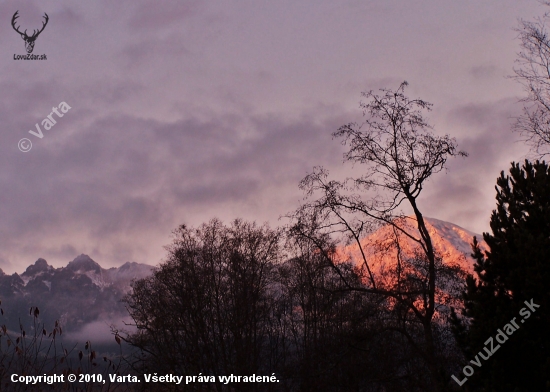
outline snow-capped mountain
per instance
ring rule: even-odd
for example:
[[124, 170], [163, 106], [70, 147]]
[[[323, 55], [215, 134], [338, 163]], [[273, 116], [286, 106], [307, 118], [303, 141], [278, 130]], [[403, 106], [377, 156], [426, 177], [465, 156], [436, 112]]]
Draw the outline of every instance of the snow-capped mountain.
[[[363, 239], [360, 244], [365, 257], [375, 273], [383, 271], [396, 263], [398, 252], [402, 255], [402, 259], [411, 258], [419, 249], [419, 245], [412, 238], [420, 238], [415, 219], [410, 217], [400, 219], [397, 223], [405, 232], [396, 231], [389, 225], [383, 226]], [[488, 250], [487, 245], [483, 240], [483, 236], [472, 232], [452, 223], [443, 221], [433, 218], [424, 217], [427, 229], [430, 235], [435, 251], [442, 259], [443, 265], [458, 265], [466, 272], [473, 274], [474, 259], [470, 256], [472, 252], [471, 245], [474, 236], [476, 236], [482, 250]], [[344, 250], [349, 254], [356, 263], [361, 262], [363, 258], [357, 245], [351, 245]]]
[[[405, 217], [394, 221], [403, 230], [397, 230], [391, 225], [383, 226], [361, 240], [361, 247], [354, 243], [342, 249], [343, 259], [352, 262], [360, 273], [366, 285], [395, 292], [412, 292], [421, 293], [426, 287], [429, 275], [428, 264], [420, 245], [415, 239], [421, 238], [414, 217]], [[481, 236], [451, 223], [432, 218], [424, 218], [437, 258], [435, 267], [436, 271], [436, 314], [448, 313], [450, 306], [460, 307], [466, 273], [473, 274], [474, 261], [471, 255], [471, 244], [475, 235], [483, 251], [488, 249]], [[423, 308], [421, 295], [414, 299], [419, 308]]]
[[82, 254], [61, 268], [55, 268], [41, 258], [31, 265], [21, 274], [6, 275], [0, 269], [0, 292], [1, 306], [4, 312], [0, 317], [0, 324], [6, 324], [8, 328], [18, 329], [20, 320], [24, 321], [29, 315], [29, 307], [38, 307], [40, 311], [40, 320], [51, 328], [57, 319], [66, 331], [76, 331], [85, 325], [100, 320], [114, 320], [127, 313], [121, 299], [131, 288], [131, 280], [143, 278], [151, 274], [153, 266], [129, 262], [117, 268], [104, 269], [88, 256]]
[[[30, 307], [38, 307], [40, 311], [40, 321], [51, 329], [58, 319], [66, 332], [79, 331], [88, 326], [115, 320], [121, 320], [128, 315], [121, 298], [131, 289], [131, 280], [145, 277], [151, 274], [153, 266], [129, 262], [117, 268], [104, 269], [87, 255], [80, 255], [62, 268], [55, 268], [41, 258], [31, 265], [21, 274], [7, 275], [0, 270], [0, 293], [1, 307], [4, 313], [0, 315], [0, 325], [4, 325], [13, 330], [18, 330], [20, 323], [32, 323], [32, 317], [28, 315]], [[482, 248], [487, 249], [482, 237], [454, 224], [431, 218], [425, 218], [435, 249], [441, 257], [442, 265], [459, 266], [465, 272], [473, 273], [473, 260], [470, 255], [473, 236], [477, 236]], [[369, 267], [378, 285], [389, 287], [395, 284], [397, 251], [395, 244], [395, 234], [390, 226], [384, 226], [368, 236], [361, 241], [362, 249], [368, 261]], [[417, 246], [413, 240], [402, 233], [399, 236], [399, 249], [403, 261], [400, 268], [411, 276], [417, 274], [420, 278], [425, 275], [422, 263], [412, 260]], [[358, 246], [350, 245], [343, 250], [361, 268], [361, 253]], [[407, 233], [414, 237], [419, 237], [413, 220], [405, 223]], [[442, 297], [451, 291], [442, 286], [437, 286], [443, 288]]]

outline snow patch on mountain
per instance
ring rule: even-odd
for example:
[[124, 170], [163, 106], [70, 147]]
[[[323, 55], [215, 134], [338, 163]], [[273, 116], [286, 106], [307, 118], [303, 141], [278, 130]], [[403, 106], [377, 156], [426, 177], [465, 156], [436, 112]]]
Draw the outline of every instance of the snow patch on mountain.
[[128, 262], [119, 267], [115, 267], [108, 269], [104, 269], [96, 262], [87, 255], [81, 254], [71, 261], [65, 267], [55, 268], [47, 263], [46, 259], [40, 258], [34, 263], [28, 266], [24, 272], [20, 275], [16, 273], [10, 276], [3, 274], [2, 277], [4, 281], [14, 287], [16, 293], [18, 286], [24, 288], [35, 282], [39, 282], [47, 287], [48, 291], [52, 291], [52, 284], [54, 285], [61, 280], [71, 279], [76, 280], [83, 276], [89, 278], [92, 284], [102, 290], [111, 287], [116, 287], [119, 291], [128, 292], [131, 288], [131, 282], [135, 279], [140, 279], [150, 275], [154, 267], [150, 265]]
[[437, 237], [445, 240], [445, 242], [450, 244], [453, 248], [462, 253], [472, 260], [471, 256], [472, 250], [471, 245], [474, 235], [480, 244], [482, 250], [489, 250], [484, 240], [482, 235], [474, 233], [455, 224], [443, 221], [433, 218], [425, 218], [428, 224], [428, 229], [431, 235], [433, 232]]
[[[420, 246], [413, 238], [420, 239], [420, 234], [416, 225], [416, 219], [412, 217], [406, 217], [400, 219], [397, 223], [404, 231], [395, 230], [391, 225], [383, 226], [363, 239], [361, 243], [361, 248], [356, 244], [347, 247], [346, 251], [358, 266], [363, 263], [363, 253], [374, 275], [379, 275], [396, 264], [399, 250], [404, 258], [412, 258], [416, 253], [421, 252]], [[474, 236], [476, 236], [482, 250], [489, 250], [481, 235], [472, 232], [452, 223], [443, 221], [437, 219], [424, 217], [426, 227], [430, 235], [434, 249], [441, 258], [444, 265], [459, 265], [465, 272], [473, 274], [474, 259], [470, 256], [472, 252], [471, 245]]]

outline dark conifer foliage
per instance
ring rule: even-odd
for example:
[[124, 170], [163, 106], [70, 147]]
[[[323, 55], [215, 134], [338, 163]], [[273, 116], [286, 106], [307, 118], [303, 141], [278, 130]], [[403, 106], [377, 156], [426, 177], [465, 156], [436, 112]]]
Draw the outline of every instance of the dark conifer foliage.
[[[474, 359], [477, 353], [482, 350], [486, 342], [515, 317], [519, 327], [480, 368], [476, 367], [474, 376], [468, 383], [468, 387], [486, 391], [550, 391], [550, 184], [550, 171], [546, 162], [525, 162], [523, 166], [513, 163], [508, 176], [503, 171], [497, 181], [497, 209], [493, 211], [491, 218], [491, 234], [484, 232], [484, 239], [490, 248], [489, 252], [482, 252], [476, 240], [473, 245], [476, 262], [475, 271], [477, 277], [469, 276], [467, 280], [467, 289], [464, 296], [466, 323], [461, 322], [455, 317], [455, 334], [464, 351], [467, 361]], [[539, 305], [534, 311], [530, 310], [525, 301]], [[525, 309], [530, 313], [529, 318], [524, 317]]]

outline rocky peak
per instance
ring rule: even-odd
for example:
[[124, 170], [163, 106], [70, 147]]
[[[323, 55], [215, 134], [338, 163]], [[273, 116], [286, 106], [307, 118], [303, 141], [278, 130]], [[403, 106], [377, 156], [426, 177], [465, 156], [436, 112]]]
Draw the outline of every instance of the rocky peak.
[[22, 275], [23, 276], [34, 276], [52, 269], [53, 267], [49, 266], [49, 265], [45, 259], [41, 258], [39, 258], [34, 264], [29, 266]]
[[87, 255], [81, 254], [68, 264], [66, 268], [75, 272], [79, 271], [86, 272], [90, 271], [92, 272], [101, 273], [101, 266], [92, 259]]

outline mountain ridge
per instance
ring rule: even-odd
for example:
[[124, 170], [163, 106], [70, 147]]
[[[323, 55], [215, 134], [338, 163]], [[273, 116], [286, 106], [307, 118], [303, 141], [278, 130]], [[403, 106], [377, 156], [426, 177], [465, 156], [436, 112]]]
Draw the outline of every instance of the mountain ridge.
[[29, 265], [21, 275], [17, 273], [10, 275], [0, 274], [0, 297], [4, 314], [0, 319], [0, 323], [5, 323], [9, 328], [16, 329], [19, 324], [19, 319], [28, 315], [27, 310], [32, 307], [37, 307], [41, 310], [40, 317], [41, 321], [51, 326], [58, 320], [67, 332], [74, 332], [91, 323], [106, 319], [115, 319], [127, 312], [121, 300], [131, 289], [131, 281], [149, 276], [154, 267], [150, 265], [128, 262], [118, 267], [104, 269], [88, 255], [81, 254], [63, 267], [55, 268], [42, 258], [37, 259], [34, 264]]
[[[473, 274], [474, 260], [471, 255], [472, 251], [471, 246], [474, 236], [476, 236], [482, 250], [489, 250], [481, 235], [472, 232], [453, 223], [429, 217], [423, 217], [430, 235], [434, 249], [441, 258], [444, 264], [458, 264], [465, 272]], [[399, 241], [400, 251], [409, 256], [415, 253], [419, 246], [411, 237], [419, 238], [420, 234], [416, 226], [416, 217], [402, 217], [397, 224], [402, 228], [402, 232], [394, 232], [391, 225], [385, 225], [364, 237], [360, 242], [369, 264], [376, 269], [384, 268], [384, 266], [393, 264], [397, 256], [397, 250], [395, 244], [396, 234]], [[344, 250], [356, 260], [362, 260], [357, 243], [349, 246]]]
[[[4, 315], [0, 315], [0, 325], [5, 324], [13, 330], [18, 330], [20, 321], [29, 316], [28, 309], [37, 306], [40, 310], [40, 321], [50, 328], [58, 320], [66, 331], [76, 333], [99, 323], [127, 318], [128, 314], [121, 300], [131, 289], [132, 280], [147, 277], [152, 273], [154, 266], [132, 262], [127, 262], [118, 267], [105, 269], [88, 255], [80, 254], [63, 267], [56, 268], [52, 266], [43, 258], [39, 258], [20, 274], [16, 273], [9, 275], [0, 270], [0, 297]], [[478, 236], [481, 248], [486, 250], [487, 247], [481, 236], [452, 223], [433, 218], [425, 217], [426, 223], [436, 250], [446, 265], [458, 264], [466, 273], [473, 273], [474, 261], [471, 257], [470, 244], [474, 235]], [[392, 253], [389, 226], [383, 226], [363, 239], [361, 243], [365, 249], [375, 273], [389, 285], [390, 283], [383, 275], [395, 267], [395, 254]], [[410, 253], [415, 243], [403, 236], [402, 249]], [[413, 235], [419, 235], [417, 230], [410, 221], [406, 230]], [[343, 250], [351, 254], [358, 252], [352, 244]], [[360, 257], [355, 254], [355, 260], [360, 262]]]

